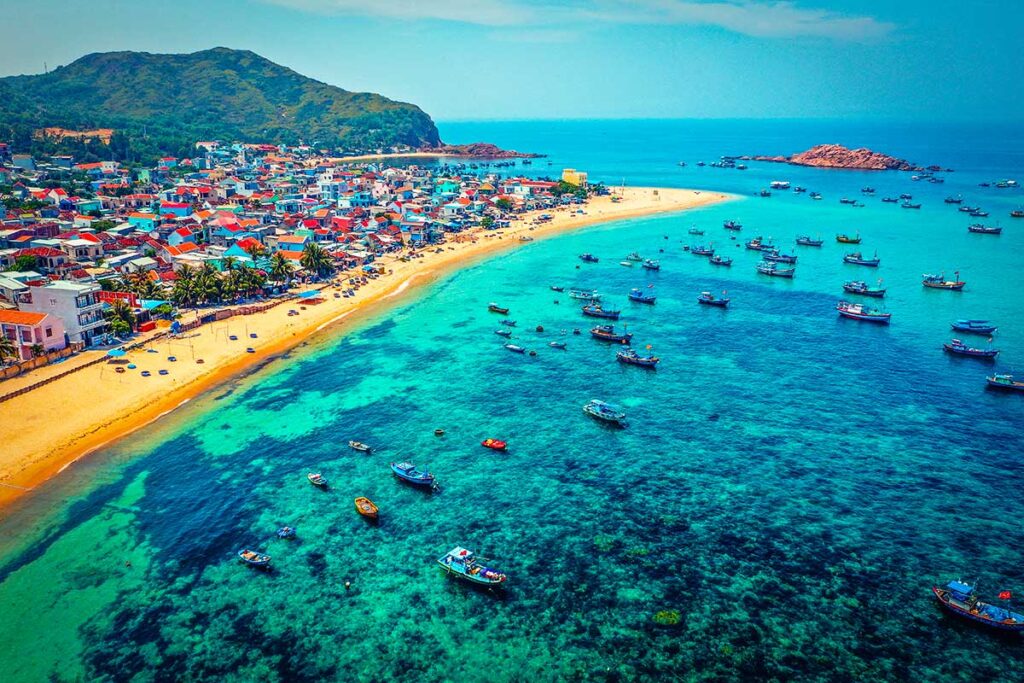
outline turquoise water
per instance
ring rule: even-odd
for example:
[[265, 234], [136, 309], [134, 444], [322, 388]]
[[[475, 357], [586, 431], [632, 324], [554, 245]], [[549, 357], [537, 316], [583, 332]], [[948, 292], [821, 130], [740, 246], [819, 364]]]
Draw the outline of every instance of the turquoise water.
[[[951, 578], [979, 579], [983, 595], [1024, 590], [1020, 425], [1024, 423], [1024, 399], [985, 391], [986, 364], [942, 354], [954, 317], [988, 317], [998, 322], [999, 370], [1023, 366], [1021, 226], [1006, 218], [1002, 237], [967, 235], [965, 219], [940, 198], [1010, 171], [956, 172], [946, 185], [923, 187], [902, 175], [869, 175], [879, 195], [913, 191], [926, 205], [917, 213], [871, 200], [862, 210], [837, 205], [837, 195], [855, 196], [866, 174], [753, 168], [746, 173], [704, 169], [703, 182], [674, 182], [674, 149], [655, 160], [621, 164], [658, 182], [734, 189], [779, 176], [827, 193], [823, 203], [780, 193], [770, 199], [746, 198], [695, 212], [609, 224], [529, 245], [453, 275], [343, 338], [324, 337], [201, 399], [125, 443], [76, 465], [0, 523], [0, 655], [6, 680], [454, 680], [470, 676], [487, 680], [1016, 680], [1024, 658], [1021, 641], [994, 637], [942, 616], [928, 587]], [[617, 365], [612, 348], [585, 336], [590, 322], [550, 284], [598, 288], [619, 308], [639, 347], [650, 345], [663, 360], [657, 372]], [[744, 222], [741, 240], [759, 232], [788, 247], [797, 233], [823, 234], [823, 249], [802, 249], [793, 282], [757, 276], [754, 253], [734, 246], [720, 224], [727, 217]], [[433, 560], [456, 544], [476, 549], [511, 576], [504, 596], [492, 595], [446, 579]], [[836, 319], [842, 280], [884, 278], [893, 322], [888, 329]], [[877, 272], [843, 265], [834, 232], [858, 230], [883, 261]], [[396, 483], [386, 465], [399, 458], [430, 466], [442, 492], [429, 496]], [[507, 305], [518, 322], [515, 341], [538, 352], [536, 357], [510, 354], [493, 333], [502, 316], [485, 312], [490, 300]], [[630, 416], [628, 430], [606, 430], [579, 410], [592, 397], [618, 403]], [[969, 285], [962, 294], [923, 290], [919, 274], [958, 268]], [[700, 239], [735, 257], [732, 269], [717, 268], [681, 249]], [[271, 553], [274, 572], [250, 572], [233, 555], [243, 545]], [[356, 495], [367, 495], [381, 507], [381, 524], [369, 526], [352, 509]], [[617, 265], [633, 249], [663, 262], [658, 274]], [[704, 289], [729, 292], [734, 304], [724, 312], [695, 304]], [[629, 303], [625, 293], [652, 283], [659, 298], [654, 307]], [[304, 480], [307, 471], [322, 470], [334, 485], [320, 492]], [[1009, 206], [1021, 196], [989, 190], [981, 204]], [[504, 456], [478, 446], [488, 436], [509, 439]], [[663, 609], [679, 612], [676, 626], [660, 626], [653, 617]], [[378, 446], [369, 457], [346, 448], [349, 438]], [[283, 523], [298, 527], [294, 542], [273, 538]], [[578, 264], [583, 250], [603, 257], [597, 265]], [[492, 139], [523, 134], [494, 124]], [[703, 239], [686, 235], [693, 224], [707, 230]], [[546, 347], [555, 338], [568, 342], [565, 352]]]

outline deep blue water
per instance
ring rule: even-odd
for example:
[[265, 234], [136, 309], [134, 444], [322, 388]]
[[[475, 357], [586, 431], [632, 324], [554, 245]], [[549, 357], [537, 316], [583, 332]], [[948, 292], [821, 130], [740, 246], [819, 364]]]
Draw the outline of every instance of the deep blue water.
[[[747, 196], [709, 209], [599, 226], [526, 246], [455, 274], [343, 338], [325, 337], [181, 410], [133, 439], [79, 464], [0, 523], [0, 656], [8, 680], [232, 679], [484, 680], [1017, 680], [1024, 656], [1020, 640], [992, 637], [941, 615], [928, 588], [952, 578], [978, 579], [982, 595], [1024, 590], [1020, 425], [1024, 424], [1024, 397], [985, 391], [986, 373], [1024, 367], [1022, 250], [1024, 223], [1007, 218], [1023, 191], [982, 189], [976, 183], [1021, 175], [1021, 138], [1011, 131], [727, 122], [530, 122], [442, 125], [442, 137], [457, 142], [480, 140], [551, 154], [552, 171], [571, 165], [612, 183], [713, 188]], [[746, 172], [694, 167], [723, 153], [792, 152], [823, 140], [863, 146], [957, 169], [942, 186], [911, 182], [909, 175], [810, 170], [755, 163]], [[650, 346], [663, 360], [656, 373], [616, 364], [613, 349], [586, 337], [588, 320], [549, 284], [598, 288], [622, 313], [640, 348]], [[801, 249], [793, 282], [756, 275], [754, 257], [720, 227], [726, 218], [789, 249], [798, 233], [822, 234], [822, 249]], [[505, 596], [492, 596], [446, 580], [433, 559], [457, 544], [481, 551], [511, 576]], [[856, 277], [884, 280], [892, 326], [876, 327], [836, 318], [841, 282]], [[1003, 352], [994, 366], [942, 354], [956, 317], [988, 317], [1001, 325], [993, 343]], [[443, 486], [434, 497], [400, 486], [387, 471], [388, 461], [407, 458], [431, 468]], [[968, 219], [941, 201], [949, 193], [981, 205], [1007, 228], [1000, 237], [967, 235]], [[857, 231], [883, 261], [877, 272], [843, 264], [833, 233]], [[607, 430], [580, 412], [590, 397], [616, 402], [630, 415], [629, 429]], [[537, 351], [535, 358], [502, 350], [489, 300], [512, 307], [517, 342]], [[923, 290], [920, 273], [958, 269], [969, 285], [960, 294]], [[276, 570], [266, 576], [242, 568], [232, 555], [243, 544], [272, 553]], [[823, 192], [823, 202], [779, 191], [768, 200], [749, 196], [775, 178]], [[732, 269], [717, 269], [682, 249], [700, 240], [735, 258]], [[367, 495], [381, 506], [381, 524], [368, 527], [351, 507], [355, 495]], [[657, 274], [617, 265], [634, 249], [663, 263]], [[728, 291], [734, 304], [726, 311], [696, 305], [700, 290]], [[879, 197], [904, 191], [922, 201], [920, 212], [881, 204]], [[654, 307], [629, 303], [625, 292], [651, 283], [659, 298]], [[837, 204], [869, 183], [879, 191], [862, 209]], [[331, 490], [317, 492], [304, 479], [313, 468], [332, 478]], [[487, 435], [509, 439], [507, 456], [478, 446]], [[352, 437], [380, 447], [372, 456], [356, 454], [343, 445]], [[273, 530], [287, 522], [300, 530], [295, 542], [273, 540]], [[600, 264], [576, 266], [583, 250], [602, 256]], [[656, 624], [659, 611], [678, 615], [675, 626]], [[565, 352], [546, 347], [553, 338], [567, 341]]]

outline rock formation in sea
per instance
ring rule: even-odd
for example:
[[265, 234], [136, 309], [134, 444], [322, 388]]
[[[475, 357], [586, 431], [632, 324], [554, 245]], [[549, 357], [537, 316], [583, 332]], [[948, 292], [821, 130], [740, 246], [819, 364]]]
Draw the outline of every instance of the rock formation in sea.
[[441, 153], [456, 156], [460, 156], [487, 159], [532, 158], [539, 158], [547, 155], [531, 153], [524, 153], [511, 150], [504, 150], [493, 144], [479, 142], [474, 143], [454, 145], [448, 144], [443, 144], [433, 147], [423, 147], [420, 151]]
[[864, 148], [850, 149], [840, 144], [821, 144], [806, 151], [789, 156], [758, 156], [742, 157], [746, 159], [783, 163], [824, 168], [834, 168], [868, 170], [886, 170], [919, 171], [924, 169], [914, 163]]

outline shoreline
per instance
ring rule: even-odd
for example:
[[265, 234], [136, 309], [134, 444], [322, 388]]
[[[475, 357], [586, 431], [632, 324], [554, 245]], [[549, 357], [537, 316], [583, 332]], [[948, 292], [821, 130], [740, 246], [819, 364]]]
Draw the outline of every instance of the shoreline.
[[[473, 265], [490, 256], [529, 244], [518, 239], [526, 234], [538, 241], [594, 225], [665, 213], [676, 213], [733, 199], [726, 193], [664, 188], [624, 188], [619, 204], [603, 196], [589, 200], [580, 215], [563, 208], [546, 212], [555, 217], [548, 223], [532, 223], [541, 210], [521, 215], [499, 233], [475, 229], [452, 237], [440, 254], [424, 250], [423, 257], [400, 262], [398, 255], [388, 255], [376, 261], [390, 270], [358, 291], [356, 298], [332, 298], [340, 288], [331, 285], [323, 289], [325, 301], [311, 306], [297, 299], [253, 315], [235, 317], [201, 326], [177, 339], [150, 340], [142, 348], [130, 351], [126, 359], [142, 370], [167, 369], [169, 374], [142, 378], [135, 370], [118, 375], [105, 362], [93, 365], [0, 404], [6, 434], [4, 451], [0, 453], [0, 511], [25, 497], [81, 459], [160, 420], [202, 394], [256, 370], [315, 335], [356, 324], [400, 302], [402, 298], [459, 269]], [[244, 326], [246, 337], [230, 334], [233, 323], [237, 332]], [[288, 309], [300, 310], [299, 316], [287, 316]], [[168, 356], [182, 355], [181, 361], [169, 362]], [[245, 353], [245, 344], [253, 344], [254, 353]], [[229, 336], [240, 337], [234, 347]]]

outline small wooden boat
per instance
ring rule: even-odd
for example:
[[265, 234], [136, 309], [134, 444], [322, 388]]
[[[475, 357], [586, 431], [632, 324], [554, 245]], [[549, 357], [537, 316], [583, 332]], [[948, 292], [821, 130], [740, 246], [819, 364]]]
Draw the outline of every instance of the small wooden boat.
[[944, 203], [949, 204], [955, 204], [960, 205], [963, 201], [962, 196], [952, 197], [953, 196], [948, 196], [944, 199]]
[[271, 556], [247, 549], [242, 549], [237, 552], [237, 555], [242, 562], [248, 566], [260, 569], [270, 569]]
[[721, 298], [717, 298], [710, 292], [706, 291], [701, 293], [697, 300], [699, 304], [721, 307], [727, 307], [731, 299], [726, 297]]
[[507, 338], [510, 338], [512, 335], [512, 330], [500, 329], [499, 330], [495, 330], [494, 334]]
[[656, 301], [656, 297], [653, 293], [647, 292], [639, 288], [634, 288], [629, 292], [628, 297], [631, 301], [648, 304], [654, 304]]
[[428, 472], [418, 470], [412, 463], [406, 462], [401, 463], [390, 463], [391, 470], [396, 477], [402, 481], [412, 485], [427, 488], [434, 488], [436, 484], [435, 476]]
[[843, 263], [872, 267], [878, 267], [880, 263], [880, 259], [877, 256], [877, 252], [874, 258], [863, 258], [861, 251], [846, 254], [843, 258]]
[[625, 364], [629, 364], [654, 369], [661, 360], [655, 356], [642, 356], [633, 349], [625, 349], [616, 353], [616, 357], [619, 362]]
[[781, 268], [777, 263], [766, 261], [762, 261], [756, 265], [757, 272], [768, 276], [792, 279], [795, 273], [795, 267], [791, 268]]
[[565, 287], [553, 285], [549, 288], [553, 291], [559, 292], [563, 292]]
[[570, 289], [569, 293], [569, 297], [576, 300], [595, 301], [599, 301], [601, 297], [596, 290]]
[[567, 346], [565, 342], [557, 341], [553, 341], [548, 343], [549, 347], [559, 349], [566, 350]]
[[698, 229], [694, 227], [688, 230], [688, 234], [701, 236], [705, 234], [705, 231], [703, 230]]
[[485, 438], [481, 443], [481, 445], [492, 450], [505, 451], [507, 450], [507, 442], [502, 440], [490, 438]]
[[1010, 212], [1010, 217], [1015, 218], [1024, 218], [1024, 209], [1017, 209]]
[[983, 234], [990, 234], [999, 235], [1002, 231], [1002, 227], [994, 226], [987, 226], [980, 224], [973, 224], [968, 226], [968, 230], [970, 233]]
[[365, 497], [356, 497], [354, 501], [355, 508], [359, 514], [373, 520], [377, 520], [379, 509], [371, 500]]
[[845, 292], [876, 298], [884, 298], [887, 289], [878, 287], [873, 288], [863, 281], [849, 281], [843, 284], [843, 288]]
[[433, 432], [435, 436], [440, 437], [445, 435], [445, 430], [441, 428], [437, 428]]
[[311, 484], [318, 487], [322, 488], [326, 488], [328, 484], [327, 480], [322, 474], [318, 473], [308, 473], [307, 477]]
[[[933, 593], [944, 610], [953, 615], [990, 629], [1024, 634], [1024, 615], [1009, 610], [980, 600], [975, 595], [973, 586], [960, 581], [950, 581], [943, 587], [932, 586]], [[1000, 599], [1009, 600], [1011, 595], [1009, 591], [1001, 591]]]
[[969, 216], [974, 217], [987, 217], [990, 215], [989, 212], [980, 209], [976, 209], [976, 210], [969, 212]]
[[711, 246], [697, 245], [699, 246], [691, 246], [690, 251], [693, 255], [704, 256], [713, 256], [715, 252], [714, 248]]
[[526, 349], [518, 345], [509, 343], [503, 345], [504, 348], [514, 353], [521, 354], [525, 353]]
[[596, 419], [621, 427], [626, 427], [625, 414], [620, 411], [614, 406], [603, 401], [593, 399], [583, 406], [583, 411]]
[[503, 587], [507, 579], [506, 574], [483, 565], [484, 558], [477, 558], [472, 551], [460, 547], [456, 547], [437, 560], [439, 564], [448, 576], [458, 578], [473, 584], [492, 588]]
[[620, 265], [627, 267], [632, 267], [634, 264], [634, 262], [627, 260], [622, 260], [624, 261], [620, 261]]
[[799, 245], [804, 246], [821, 247], [823, 244], [823, 240], [819, 239], [816, 240], [811, 238], [810, 236], [798, 236], [796, 239], [796, 244]]
[[951, 323], [951, 328], [956, 331], [978, 334], [992, 334], [998, 329], [987, 320], [971, 319], [959, 319]]
[[840, 234], [836, 235], [836, 241], [840, 243], [853, 244], [860, 244], [862, 239], [858, 232], [853, 238], [845, 234]]
[[502, 325], [504, 325], [508, 327], [514, 327], [517, 325], [517, 321], [509, 319], [504, 319], [500, 321]]
[[1015, 381], [1012, 375], [1006, 374], [995, 374], [987, 378], [987, 386], [994, 389], [1017, 392], [1024, 392], [1024, 381]]
[[364, 443], [356, 441], [350, 441], [349, 444], [350, 448], [361, 452], [368, 453], [372, 450], [370, 446]]
[[625, 331], [621, 334], [615, 333], [613, 325], [598, 325], [590, 330], [591, 336], [600, 340], [623, 344], [628, 344], [634, 335]]
[[993, 349], [984, 349], [971, 347], [965, 344], [959, 339], [953, 339], [949, 342], [943, 344], [944, 350], [949, 353], [970, 357], [989, 360], [994, 360], [999, 353], [999, 350]]
[[836, 308], [841, 317], [862, 321], [884, 324], [890, 324], [891, 313], [884, 313], [877, 309], [866, 308], [863, 304], [842, 301], [837, 304]]
[[734, 220], [727, 220], [723, 222], [723, 227], [728, 230], [735, 231], [739, 231], [742, 229], [742, 225], [738, 222]]
[[758, 193], [760, 197], [764, 198], [768, 198], [771, 197], [772, 192], [766, 189], [763, 189]]
[[966, 283], [963, 281], [959, 280], [959, 271], [955, 272], [956, 280], [946, 280], [943, 274], [938, 275], [924, 274], [922, 282], [923, 286], [929, 288], [950, 290], [955, 291], [959, 291], [963, 289]]
[[883, 203], [898, 203], [899, 199], [895, 197], [883, 197], [882, 200]]
[[711, 265], [730, 267], [733, 261], [730, 257], [723, 257], [719, 255], [714, 255], [708, 260]]
[[589, 253], [584, 253], [579, 256], [580, 260], [586, 263], [595, 263], [599, 262], [599, 258]]
[[797, 262], [798, 257], [796, 255], [780, 253], [777, 249], [773, 249], [772, 251], [764, 253], [762, 257], [766, 261], [792, 264]]
[[285, 539], [294, 539], [296, 536], [296, 532], [295, 528], [288, 526], [284, 526], [277, 530], [276, 534], [278, 538]]
[[487, 306], [489, 311], [501, 314], [509, 314], [509, 308], [500, 306], [495, 303], [491, 303]]
[[913, 203], [906, 201], [901, 204], [901, 208], [906, 209], [920, 209], [922, 204], [918, 203]]
[[599, 304], [591, 304], [582, 308], [581, 310], [584, 315], [592, 317], [610, 319], [617, 319], [620, 317], [621, 311], [609, 309], [605, 309]]

